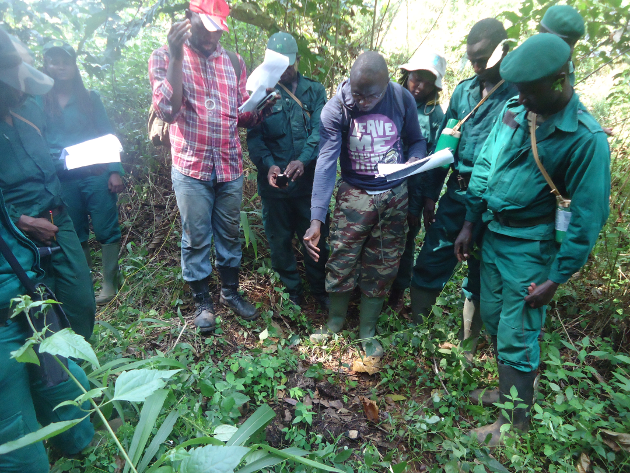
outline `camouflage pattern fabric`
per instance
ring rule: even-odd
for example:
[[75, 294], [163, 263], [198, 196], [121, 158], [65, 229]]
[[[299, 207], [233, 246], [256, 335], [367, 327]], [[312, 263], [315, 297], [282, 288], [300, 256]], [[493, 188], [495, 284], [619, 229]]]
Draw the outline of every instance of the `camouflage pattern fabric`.
[[400, 258], [404, 250], [406, 234], [408, 230], [407, 216], [408, 204], [407, 184], [404, 182], [396, 187], [380, 194], [370, 195], [364, 190], [352, 186], [344, 182], [339, 188], [332, 221], [331, 236], [332, 253], [327, 263], [326, 292], [350, 292], [358, 283], [362, 293], [369, 297], [385, 297], [397, 274]]

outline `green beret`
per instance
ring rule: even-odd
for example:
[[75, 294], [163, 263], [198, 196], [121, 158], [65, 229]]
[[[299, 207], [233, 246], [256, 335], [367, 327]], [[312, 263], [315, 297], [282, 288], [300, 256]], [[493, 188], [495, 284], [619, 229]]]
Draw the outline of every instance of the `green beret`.
[[556, 35], [545, 33], [540, 33], [530, 37], [518, 47], [507, 55], [501, 63], [500, 72], [502, 78], [509, 82], [516, 83], [532, 82], [554, 74], [570, 60], [571, 50], [568, 44]]
[[577, 40], [585, 34], [585, 27], [584, 20], [575, 8], [568, 5], [554, 5], [547, 10], [540, 23], [549, 32], [567, 39]]

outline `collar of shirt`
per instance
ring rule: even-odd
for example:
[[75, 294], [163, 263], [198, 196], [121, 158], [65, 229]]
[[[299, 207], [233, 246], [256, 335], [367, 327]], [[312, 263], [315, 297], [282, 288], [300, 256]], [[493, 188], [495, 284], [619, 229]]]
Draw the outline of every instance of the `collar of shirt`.
[[[546, 138], [554, 132], [556, 128], [562, 131], [570, 133], [577, 131], [578, 127], [578, 117], [580, 100], [578, 94], [574, 93], [567, 105], [560, 111], [549, 117], [542, 123], [538, 127], [536, 132], [537, 140], [542, 140]], [[528, 127], [527, 114], [527, 109], [522, 105], [518, 105], [518, 110], [515, 110], [516, 115], [515, 119], [521, 126]]]
[[[469, 96], [473, 98], [477, 103], [482, 99], [481, 90], [481, 82], [476, 75], [471, 81], [468, 87]], [[492, 98], [496, 96], [500, 96], [503, 91], [508, 87], [510, 87], [509, 83], [505, 80], [496, 90], [488, 100], [492, 100]]]
[[188, 49], [200, 58], [204, 60], [208, 60], [216, 58], [223, 54], [224, 48], [222, 47], [220, 41], [217, 45], [215, 51], [208, 56], [206, 56], [202, 53], [196, 48], [194, 46], [190, 41], [191, 40], [186, 40], [185, 45]]

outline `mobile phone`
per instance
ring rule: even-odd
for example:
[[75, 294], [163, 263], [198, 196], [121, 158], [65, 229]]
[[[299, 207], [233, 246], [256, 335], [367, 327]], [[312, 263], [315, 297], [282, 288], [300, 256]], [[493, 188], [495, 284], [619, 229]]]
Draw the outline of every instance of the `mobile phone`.
[[281, 174], [276, 177], [276, 185], [280, 188], [284, 188], [288, 186], [289, 182], [289, 177], [284, 174]]
[[274, 91], [269, 94], [257, 105], [256, 110], [260, 111], [261, 110], [264, 108], [267, 102], [275, 97], [277, 93], [278, 92]]

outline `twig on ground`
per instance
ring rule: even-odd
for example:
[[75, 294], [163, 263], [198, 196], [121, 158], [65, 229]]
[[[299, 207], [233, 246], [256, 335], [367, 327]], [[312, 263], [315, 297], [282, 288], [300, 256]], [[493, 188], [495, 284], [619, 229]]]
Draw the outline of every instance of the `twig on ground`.
[[439, 369], [438, 369], [435, 357], [433, 356], [432, 358], [434, 371], [440, 382], [443, 388], [447, 395], [451, 395], [450, 394], [443, 381], [439, 372]]

